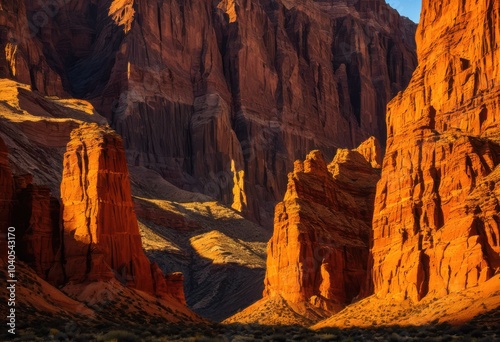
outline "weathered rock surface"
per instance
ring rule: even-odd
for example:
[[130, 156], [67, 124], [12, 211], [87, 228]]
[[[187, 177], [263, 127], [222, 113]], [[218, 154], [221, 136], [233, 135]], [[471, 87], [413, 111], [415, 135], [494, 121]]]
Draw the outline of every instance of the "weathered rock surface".
[[7, 147], [2, 139], [0, 137], [0, 223], [2, 228], [2, 233], [5, 233], [10, 221], [10, 214], [12, 203], [14, 191], [14, 186], [11, 169], [10, 169], [8, 157], [8, 151]]
[[2, 260], [6, 261], [8, 227], [14, 227], [13, 236], [15, 236], [15, 245], [14, 249], [17, 260], [25, 262], [41, 277], [45, 279], [50, 269], [56, 262], [56, 254], [60, 246], [59, 211], [59, 204], [56, 198], [51, 197], [50, 188], [33, 185], [33, 177], [28, 174], [14, 177], [8, 157], [8, 150], [2, 138], [0, 139], [0, 228], [3, 235], [0, 240], [1, 254]]
[[[101, 128], [95, 124], [81, 126], [72, 132], [64, 159], [63, 177], [61, 185], [61, 196], [63, 209], [62, 222], [64, 229], [64, 248], [62, 254], [65, 280], [74, 283], [105, 281], [115, 278], [132, 287], [153, 294], [168, 296], [169, 292], [164, 276], [158, 266], [149, 262], [142, 249], [141, 238], [132, 200], [128, 170], [121, 138], [109, 128]], [[173, 275], [168, 283], [174, 284], [174, 297], [184, 302], [178, 283], [180, 278]]]
[[382, 298], [390, 297], [418, 301], [426, 297], [439, 297], [473, 287], [485, 282], [500, 270], [499, 192], [497, 186], [500, 158], [499, 131], [500, 85], [499, 81], [500, 3], [490, 0], [437, 2], [423, 1], [423, 10], [417, 36], [419, 65], [408, 88], [389, 104], [387, 120], [388, 130], [387, 150], [383, 165], [382, 178], [377, 188], [373, 225], [372, 278], [375, 294]]
[[181, 190], [166, 181], [156, 172], [140, 167], [130, 167], [136, 208], [142, 208], [137, 211], [144, 249], [149, 258], [156, 261], [163, 271], [181, 271], [185, 277], [185, 288], [187, 304], [192, 310], [206, 318], [220, 321], [247, 307], [262, 297], [266, 257], [266, 245], [271, 235], [269, 231], [243, 218], [240, 214], [205, 195]]
[[16, 251], [20, 260], [26, 262], [41, 278], [46, 279], [50, 270], [57, 261], [56, 255], [60, 247], [60, 205], [58, 200], [51, 196], [51, 192], [48, 187], [40, 186], [33, 184], [33, 177], [30, 175], [14, 176], [16, 192], [13, 212], [11, 220], [12, 225], [16, 228], [16, 240], [18, 241]]
[[[57, 288], [38, 276], [31, 267], [19, 260], [16, 264], [16, 279], [24, 285], [16, 287], [16, 313], [23, 312], [23, 316], [31, 322], [37, 319], [45, 325], [50, 326], [56, 326], [68, 335], [78, 335], [101, 324], [110, 325], [124, 325], [128, 326], [140, 324], [140, 322], [155, 321], [178, 323], [200, 323], [204, 321], [193, 313], [182, 303], [168, 299], [161, 298], [124, 286], [115, 279], [108, 282], [97, 282], [86, 284], [68, 285], [62, 289]], [[0, 258], [0, 279], [6, 282], [7, 266], [5, 260]], [[0, 289], [0, 295], [8, 298], [9, 294], [6, 286]], [[5, 300], [0, 306], [3, 311], [8, 312], [10, 308]], [[21, 326], [17, 325], [17, 332], [26, 330]]]
[[[265, 251], [270, 232], [246, 220], [242, 216], [206, 195], [181, 190], [163, 179], [158, 173], [139, 166], [129, 167], [136, 214], [139, 220], [143, 245], [148, 257], [158, 263], [163, 273], [182, 272], [185, 278], [184, 287], [187, 304], [199, 314], [214, 320], [224, 319], [259, 299], [262, 293], [265, 270]], [[30, 90], [28, 86], [3, 78], [0, 82], [0, 134], [9, 147], [10, 168], [14, 174], [32, 173], [34, 188], [39, 184], [49, 187], [53, 196], [59, 197], [64, 155], [72, 130], [79, 127], [83, 122], [96, 122], [103, 124], [107, 121], [100, 116], [88, 101], [72, 99], [60, 99], [42, 96]], [[240, 255], [239, 259], [230, 259], [231, 263], [213, 263], [198, 254], [191, 245], [190, 238], [200, 236], [211, 231], [221, 232], [237, 243], [224, 245], [220, 252]], [[261, 261], [258, 268], [249, 267], [245, 254], [239, 254], [238, 250], [250, 250], [252, 255], [258, 255]], [[221, 247], [218, 239], [210, 239], [211, 248]], [[176, 291], [167, 282], [170, 294]], [[11, 177], [2, 179], [12, 183]], [[87, 284], [93, 288], [98, 285]], [[58, 274], [63, 274], [61, 267]]]
[[394, 298], [370, 296], [348, 306], [344, 310], [313, 326], [313, 330], [328, 327], [338, 327], [342, 328], [384, 326], [392, 327], [397, 326], [429, 326], [430, 322], [439, 323], [445, 323], [459, 326], [467, 323], [471, 326], [475, 326], [479, 323], [470, 321], [483, 313], [490, 313], [491, 320], [485, 325], [494, 326], [498, 325], [498, 309], [500, 305], [500, 275], [496, 275], [487, 281], [478, 285], [459, 292], [452, 292], [448, 295], [440, 298], [427, 296], [419, 302], [403, 301]]
[[[304, 162], [297, 161], [293, 172], [289, 174], [288, 188], [284, 200], [276, 206], [274, 234], [268, 245], [268, 253], [264, 297], [261, 301], [241, 313], [232, 317], [227, 321], [289, 324], [296, 323], [296, 316], [303, 316], [302, 323], [310, 323], [339, 311], [360, 294], [367, 275], [367, 263], [375, 187], [380, 175], [379, 170], [372, 167], [370, 161], [356, 150], [340, 149], [330, 164], [326, 164], [320, 151], [314, 151], [309, 154]], [[283, 315], [283, 319], [279, 319], [269, 308], [277, 305], [282, 309], [287, 306], [290, 315]], [[375, 140], [371, 139], [363, 145], [370, 151], [369, 144], [375, 149]]]
[[[5, 74], [31, 84], [36, 89], [48, 94], [67, 92], [77, 97], [89, 99], [123, 137], [129, 162], [156, 170], [165, 178], [181, 188], [202, 192], [218, 199], [262, 224], [271, 226], [274, 206], [286, 190], [286, 174], [293, 169], [293, 160], [302, 159], [311, 149], [320, 149], [330, 159], [338, 147], [354, 147], [372, 134], [385, 142], [385, 107], [390, 98], [406, 86], [416, 65], [414, 35], [416, 26], [400, 16], [382, 1], [266, 1], [254, 0], [198, 2], [99, 1], [73, 0], [52, 6], [30, 1], [4, 6], [4, 51], [17, 51], [16, 57], [4, 62]], [[21, 32], [34, 33], [22, 40], [9, 43], [7, 38]], [[23, 19], [17, 23], [12, 13]]]
[[[52, 319], [59, 320], [63, 317], [69, 321], [64, 329], [77, 329], [79, 324], [83, 322], [87, 324], [117, 323], [122, 324], [137, 323], [137, 319], [146, 320], [158, 320], [173, 322], [201, 322], [201, 318], [188, 309], [185, 302], [183, 288], [183, 275], [178, 273], [168, 274], [165, 278], [159, 268], [155, 265], [146, 264], [151, 270], [155, 285], [166, 284], [153, 295], [125, 286], [123, 279], [130, 280], [125, 272], [114, 276], [118, 279], [96, 279], [92, 282], [67, 282], [64, 287], [56, 288], [54, 283], [47, 283], [47, 279], [58, 282], [66, 275], [61, 270], [61, 254], [57, 254], [60, 247], [60, 217], [59, 202], [50, 196], [50, 190], [46, 187], [33, 184], [33, 176], [29, 175], [13, 176], [8, 160], [6, 146], [0, 138], [1, 149], [0, 160], [3, 190], [2, 215], [3, 222], [2, 233], [6, 233], [8, 226], [16, 226], [16, 280], [24, 285], [17, 289], [16, 309], [25, 313], [25, 318], [30, 320], [45, 316], [45, 322], [50, 325]], [[0, 277], [5, 280], [7, 276], [7, 260], [4, 254], [7, 250], [5, 240], [2, 236], [1, 245], [4, 252], [0, 258], [1, 272]], [[6, 301], [1, 307], [6, 313], [9, 309]], [[99, 267], [111, 271], [110, 267], [104, 264]], [[70, 254], [65, 246], [62, 250], [63, 254]], [[80, 268], [87, 266], [83, 263], [73, 267]], [[7, 287], [1, 293], [8, 297]], [[124, 314], [124, 307], [127, 307], [128, 316]], [[26, 155], [24, 151], [17, 151], [22, 156]], [[142, 259], [147, 259], [142, 253]]]
[[[47, 95], [54, 95], [63, 96], [68, 94], [63, 87], [60, 74], [58, 70], [51, 66], [44, 50], [43, 42], [35, 37], [39, 32], [39, 26], [45, 25], [53, 16], [43, 10], [37, 15], [29, 12], [30, 1], [17, 1], [1, 0], [0, 5], [0, 55], [0, 77], [14, 79], [25, 84], [30, 84], [33, 90], [39, 91]], [[49, 12], [53, 8], [59, 9], [58, 1], [53, 3], [44, 3], [43, 5]]]

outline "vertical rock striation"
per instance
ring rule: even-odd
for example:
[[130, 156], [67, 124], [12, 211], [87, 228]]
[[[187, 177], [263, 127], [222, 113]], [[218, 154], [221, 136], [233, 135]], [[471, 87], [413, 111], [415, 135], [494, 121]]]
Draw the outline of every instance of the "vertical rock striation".
[[19, 254], [19, 258], [29, 265], [41, 278], [47, 279], [50, 270], [57, 261], [56, 256], [60, 246], [60, 206], [59, 201], [55, 198], [51, 197], [51, 192], [49, 188], [33, 184], [33, 176], [29, 175], [15, 176], [14, 179], [16, 192], [12, 218], [11, 221], [16, 228], [17, 250]]
[[[261, 301], [229, 319], [229, 321], [246, 322], [258, 322], [264, 324], [296, 324], [298, 321], [288, 321], [285, 314], [281, 318], [275, 317], [279, 308], [271, 306], [283, 301], [288, 310], [293, 310], [293, 315], [304, 316], [303, 322], [311, 323], [339, 311], [363, 293], [367, 271], [370, 232], [376, 184], [380, 176], [380, 170], [371, 166], [372, 159], [365, 157], [356, 150], [340, 149], [331, 163], [327, 165], [320, 151], [312, 151], [304, 162], [296, 160], [294, 170], [288, 177], [288, 187], [283, 201], [276, 205], [274, 233], [268, 244], [268, 250], [264, 297]], [[376, 149], [377, 144], [375, 139], [371, 138], [361, 146], [368, 150]]]
[[500, 220], [498, 202], [500, 193], [497, 186], [500, 158], [499, 120], [500, 116], [499, 50], [500, 34], [500, 3], [492, 0], [435, 2], [424, 0], [421, 21], [417, 34], [419, 64], [407, 89], [389, 103], [387, 119], [388, 133], [387, 149], [383, 164], [382, 180], [378, 183], [373, 223], [372, 278], [375, 294], [381, 297], [389, 296], [417, 301], [427, 296], [440, 296], [472, 287], [487, 280], [500, 269]]
[[[8, 150], [2, 138], [0, 136], [0, 230], [1, 234], [7, 234], [7, 229], [10, 225], [10, 220], [13, 203], [14, 186], [11, 169], [10, 169], [8, 157]], [[0, 249], [1, 247], [0, 255], [4, 261], [7, 254], [7, 240], [3, 236], [0, 240]]]
[[14, 185], [11, 170], [9, 166], [8, 153], [7, 147], [2, 139], [0, 138], [0, 204], [0, 221], [2, 232], [8, 227], [10, 219], [10, 214], [14, 191]]
[[158, 266], [149, 262], [142, 249], [141, 238], [132, 200], [125, 155], [121, 138], [109, 128], [102, 128], [94, 124], [85, 124], [73, 131], [64, 158], [63, 178], [61, 185], [61, 194], [63, 209], [62, 223], [64, 228], [63, 257], [64, 275], [67, 281], [75, 283], [106, 280], [116, 278], [124, 284], [143, 291], [159, 295], [172, 296], [183, 302], [182, 277], [178, 275], [168, 278], [168, 284], [172, 284], [173, 288], [169, 290], [166, 280]]
[[294, 172], [290, 173], [287, 192], [283, 201], [277, 205], [275, 215], [275, 228], [273, 236], [268, 246], [267, 268], [264, 292], [265, 296], [279, 295], [289, 302], [308, 302], [329, 312], [338, 311], [353, 300], [360, 293], [366, 274], [366, 262], [368, 255], [368, 244], [375, 187], [379, 174], [360, 153], [354, 150], [339, 150], [331, 164], [327, 165], [319, 151], [314, 151], [309, 154], [304, 162], [296, 162]]
[[[211, 195], [262, 224], [271, 226], [274, 206], [286, 190], [286, 177], [296, 159], [303, 159], [308, 151], [319, 149], [330, 159], [338, 147], [354, 147], [372, 135], [385, 142], [385, 107], [390, 98], [406, 86], [416, 65], [414, 36], [415, 25], [400, 16], [383, 1], [294, 1], [290, 0], [266, 1], [257, 0], [158, 2], [125, 0], [101, 1], [71, 0], [52, 6], [30, 1], [2, 5], [4, 36], [1, 41], [8, 57], [14, 49], [16, 57], [1, 62], [6, 75], [30, 84], [39, 91], [52, 95], [67, 92], [76, 97], [90, 99], [100, 112], [105, 113], [112, 126], [123, 136], [129, 162], [159, 171], [164, 178], [182, 188]], [[5, 43], [20, 32], [32, 33], [15, 44]]]
[[44, 26], [53, 18], [52, 9], [59, 10], [61, 2], [40, 3], [44, 9], [36, 12], [30, 12], [29, 8], [31, 1], [17, 1], [1, 0], [0, 5], [0, 77], [14, 79], [22, 83], [31, 85], [32, 89], [48, 95], [68, 96], [63, 86], [61, 70], [48, 63], [51, 57], [47, 55], [43, 42], [39, 40], [37, 36], [40, 32], [40, 26]]

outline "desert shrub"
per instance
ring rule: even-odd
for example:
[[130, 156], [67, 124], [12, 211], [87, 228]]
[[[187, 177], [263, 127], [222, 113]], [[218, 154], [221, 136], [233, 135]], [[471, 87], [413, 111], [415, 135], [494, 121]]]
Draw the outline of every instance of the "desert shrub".
[[336, 341], [338, 340], [338, 336], [337, 335], [329, 334], [323, 334], [318, 336], [316, 337], [318, 337], [320, 341]]
[[475, 338], [479, 338], [484, 336], [483, 333], [483, 331], [479, 329], [475, 329], [477, 330], [473, 330], [470, 334], [470, 336], [471, 336]]
[[223, 342], [224, 340], [220, 338], [216, 337], [204, 336], [194, 337], [194, 342]]
[[59, 341], [64, 341], [68, 340], [68, 336], [65, 333], [61, 332], [57, 332], [54, 336], [54, 340]]
[[140, 342], [141, 340], [138, 336], [128, 331], [115, 330], [107, 333], [103, 336], [98, 339], [98, 341], [109, 342]]
[[[28, 334], [21, 336], [15, 339], [17, 340], [14, 341], [19, 342], [26, 342], [39, 341], [39, 339], [33, 334]], [[5, 339], [5, 341], [8, 341], [10, 339]]]
[[253, 337], [258, 340], [262, 339], [263, 335], [263, 332], [258, 330], [253, 332]]
[[340, 341], [345, 342], [354, 342], [353, 338], [351, 337], [346, 337], [348, 338], [344, 338]]
[[307, 336], [308, 335], [302, 334], [296, 334], [292, 336], [292, 340], [297, 341], [302, 341], [306, 340]]
[[255, 339], [251, 337], [245, 336], [237, 335], [233, 337], [232, 342], [246, 342], [255, 341]]
[[427, 330], [423, 329], [419, 331], [416, 335], [416, 337], [420, 338], [424, 338], [429, 336], [429, 332]]
[[461, 326], [460, 325], [460, 329], [459, 327], [461, 333], [464, 334], [468, 334], [474, 330], [474, 326], [467, 324], [465, 324]]
[[87, 342], [94, 341], [97, 339], [91, 334], [81, 334], [79, 335], [74, 337], [72, 341], [77, 342]]
[[403, 340], [402, 336], [401, 336], [398, 334], [394, 332], [389, 336], [389, 341], [392, 342], [398, 342]]
[[267, 341], [278, 342], [286, 342], [287, 340], [287, 336], [281, 333], [276, 333], [266, 338]]
[[33, 327], [34, 327], [36, 336], [41, 337], [46, 337], [49, 335], [50, 329], [48, 328], [43, 324], [34, 324]]

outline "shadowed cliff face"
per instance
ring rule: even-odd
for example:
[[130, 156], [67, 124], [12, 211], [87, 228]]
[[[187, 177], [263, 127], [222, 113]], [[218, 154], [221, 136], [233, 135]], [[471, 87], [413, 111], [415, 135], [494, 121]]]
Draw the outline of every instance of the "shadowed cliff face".
[[486, 281], [500, 270], [500, 236], [498, 211], [500, 147], [498, 119], [500, 115], [499, 55], [500, 27], [500, 4], [494, 0], [440, 2], [424, 1], [421, 24], [417, 33], [419, 65], [408, 88], [389, 104], [387, 119], [388, 131], [387, 152], [384, 160], [382, 178], [378, 186], [375, 205], [372, 277], [375, 293], [380, 297], [393, 296], [400, 299], [420, 300], [425, 297], [438, 297], [475, 286]]
[[10, 219], [11, 207], [11, 202], [13, 198], [14, 187], [11, 170], [9, 166], [8, 155], [8, 151], [7, 147], [2, 139], [0, 137], [0, 187], [1, 191], [0, 200], [0, 223], [3, 227], [7, 227], [9, 223]]
[[[119, 322], [123, 324], [139, 319], [159, 319], [172, 322], [187, 321], [200, 322], [201, 318], [187, 308], [184, 296], [183, 276], [180, 272], [165, 275], [156, 264], [151, 264], [144, 253], [131, 194], [125, 155], [121, 138], [108, 127], [101, 127], [95, 124], [85, 124], [72, 131], [65, 155], [61, 188], [62, 209], [58, 200], [52, 197], [50, 188], [33, 184], [33, 176], [27, 174], [13, 176], [12, 169], [19, 169], [18, 158], [30, 155], [15, 144], [12, 153], [18, 155], [13, 160], [15, 164], [9, 163], [7, 150], [4, 141], [0, 138], [0, 172], [2, 176], [0, 186], [1, 199], [0, 214], [2, 238], [0, 244], [3, 249], [0, 262], [4, 267], [2, 278], [6, 276], [7, 260], [5, 256], [7, 227], [15, 226], [16, 279], [25, 284], [19, 291], [19, 299], [15, 306], [26, 313], [26, 319], [35, 320], [37, 315], [49, 316], [53, 314], [80, 322]], [[2, 129], [7, 129], [9, 116], [2, 116]], [[17, 115], [26, 119], [30, 114], [18, 111]], [[36, 167], [45, 168], [44, 163], [40, 162]], [[56, 142], [62, 137], [56, 137], [52, 142]], [[42, 152], [40, 160], [45, 159]], [[24, 142], [30, 141], [24, 136]]]
[[[134, 204], [145, 254], [157, 263], [164, 273], [181, 272], [185, 275], [184, 285], [188, 305], [198, 313], [210, 319], [223, 319], [257, 300], [262, 294], [265, 269], [265, 246], [270, 236], [269, 231], [246, 220], [235, 211], [205, 195], [181, 190], [165, 180], [156, 172], [140, 166], [129, 166]], [[59, 215], [51, 216], [54, 211], [60, 212], [51, 196], [60, 197], [65, 153], [72, 131], [85, 122], [96, 122], [103, 127], [106, 122], [87, 101], [74, 99], [60, 100], [43, 96], [14, 81], [3, 79], [0, 83], [0, 134], [9, 149], [8, 158], [2, 146], [0, 157], [1, 186], [0, 197], [0, 217], [5, 229], [12, 224], [17, 230], [19, 257], [42, 278], [60, 284], [64, 275], [62, 268], [47, 275], [47, 270], [60, 261], [61, 256], [55, 255], [61, 245]], [[93, 198], [73, 206], [75, 216], [86, 215], [82, 203], [101, 208], [95, 197], [110, 196], [116, 204], [116, 184], [121, 181], [111, 178], [113, 185], [101, 186]], [[166, 278], [168, 293], [176, 292], [175, 296], [181, 296], [183, 288], [178, 274]], [[112, 210], [108, 208], [93, 213], [108, 217], [123, 216], [127, 222], [135, 219], [129, 211]], [[114, 276], [133, 286], [130, 268], [115, 265]], [[72, 298], [95, 304], [93, 294], [78, 288], [70, 290]], [[103, 154], [108, 159], [124, 152], [117, 144], [102, 144]], [[93, 248], [75, 242], [74, 247], [83, 249], [67, 253], [77, 258]], [[119, 161], [119, 170], [123, 170], [124, 154], [114, 163], [106, 160], [101, 167], [110, 168]], [[106, 295], [110, 290], [105, 286], [97, 290], [105, 305], [108, 301]], [[74, 169], [64, 171], [76, 177], [79, 163], [69, 163]], [[86, 276], [86, 266], [75, 273]], [[95, 248], [95, 260], [104, 254]], [[79, 160], [74, 149], [70, 160]], [[94, 148], [92, 154], [96, 159], [100, 149]], [[101, 286], [92, 282], [87, 285], [92, 288]], [[255, 262], [249, 255], [258, 256], [259, 262]], [[93, 226], [102, 226], [102, 218]], [[130, 202], [124, 201], [123, 207], [130, 206]], [[116, 297], [116, 290], [109, 295]], [[117, 253], [111, 251], [114, 260]], [[87, 148], [94, 143], [86, 142]], [[107, 148], [115, 152], [106, 153]], [[126, 224], [129, 229], [134, 225]], [[69, 189], [76, 192], [75, 187]]]
[[[171, 1], [150, 2], [129, 0], [93, 2], [86, 0], [59, 1], [49, 9], [35, 3], [5, 4], [2, 45], [9, 53], [2, 65], [5, 74], [31, 84], [38, 84], [37, 89], [48, 94], [69, 94], [89, 99], [123, 137], [129, 163], [153, 169], [177, 186], [210, 195], [263, 224], [270, 226], [275, 203], [286, 191], [286, 174], [293, 168], [293, 161], [318, 148], [330, 159], [338, 147], [354, 147], [372, 134], [385, 142], [384, 108], [390, 98], [405, 87], [416, 64], [414, 38], [415, 25], [401, 18], [382, 1], [223, 1], [217, 2]], [[14, 19], [10, 11], [16, 11], [19, 22]]]

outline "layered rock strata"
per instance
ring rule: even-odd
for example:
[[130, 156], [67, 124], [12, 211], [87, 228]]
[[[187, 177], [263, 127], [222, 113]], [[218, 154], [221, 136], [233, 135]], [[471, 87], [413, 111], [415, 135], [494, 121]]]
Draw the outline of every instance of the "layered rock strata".
[[0, 5], [0, 77], [14, 79], [22, 83], [31, 85], [32, 89], [48, 95], [68, 96], [63, 86], [62, 77], [59, 70], [50, 64], [50, 57], [46, 55], [42, 41], [37, 36], [40, 32], [40, 26], [44, 27], [54, 16], [53, 10], [58, 10], [62, 2], [40, 3], [45, 10], [30, 13], [30, 6], [32, 2], [1, 0]]
[[389, 104], [387, 118], [388, 134], [387, 151], [383, 164], [382, 178], [377, 188], [373, 226], [373, 247], [371, 253], [372, 280], [375, 294], [383, 298], [387, 296], [418, 301], [427, 296], [439, 297], [473, 287], [486, 281], [500, 270], [500, 239], [499, 194], [497, 185], [500, 159], [499, 119], [500, 115], [499, 51], [500, 31], [500, 3], [488, 0], [437, 2], [425, 0], [417, 36], [419, 65], [407, 89]]
[[[292, 309], [296, 315], [304, 316], [305, 321], [314, 321], [339, 311], [354, 300], [362, 292], [367, 274], [367, 263], [375, 187], [380, 175], [379, 169], [373, 168], [370, 164], [376, 160], [366, 158], [356, 150], [340, 149], [331, 163], [327, 165], [320, 151], [314, 151], [309, 154], [304, 162], [296, 160], [294, 170], [288, 177], [288, 187], [284, 200], [276, 206], [274, 233], [268, 244], [268, 252], [264, 296], [261, 302], [229, 319], [235, 321], [257, 321], [261, 323], [292, 323], [282, 321], [278, 318], [271, 318], [274, 312], [264, 313], [265, 319], [254, 317], [254, 312], [261, 310], [271, 301]], [[376, 142], [374, 138], [362, 145], [369, 150], [376, 150]]]
[[6, 232], [6, 228], [8, 227], [10, 220], [10, 216], [11, 210], [14, 191], [14, 186], [11, 169], [10, 169], [8, 157], [8, 150], [2, 138], [0, 138], [0, 205], [0, 222], [2, 233]]
[[64, 247], [62, 253], [65, 280], [71, 283], [78, 283], [107, 280], [114, 278], [131, 287], [150, 293], [174, 297], [183, 303], [182, 277], [178, 275], [171, 275], [167, 283], [172, 286], [172, 291], [168, 288], [166, 279], [156, 264], [151, 264], [142, 251], [141, 238], [132, 200], [126, 160], [121, 138], [109, 128], [102, 128], [94, 124], [85, 124], [72, 132], [64, 158], [63, 178], [61, 183], [62, 217]]
[[50, 270], [57, 261], [56, 256], [61, 245], [60, 226], [60, 205], [58, 200], [51, 196], [51, 192], [49, 188], [33, 184], [33, 177], [30, 175], [14, 176], [16, 193], [11, 223], [16, 229], [17, 247], [17, 251], [19, 258], [29, 265], [41, 278], [47, 279]]
[[2, 138], [0, 136], [0, 233], [3, 235], [0, 239], [0, 249], [1, 247], [0, 255], [3, 260], [7, 260], [7, 230], [10, 225], [11, 212], [13, 204], [14, 186], [11, 169], [10, 169], [8, 157], [8, 150]]
[[[50, 95], [67, 92], [76, 97], [90, 99], [100, 112], [106, 113], [111, 125], [123, 136], [129, 162], [153, 169], [180, 188], [209, 194], [264, 225], [271, 226], [274, 205], [286, 191], [286, 175], [293, 167], [293, 160], [304, 158], [308, 151], [319, 149], [330, 159], [338, 147], [354, 147], [372, 134], [385, 141], [384, 115], [386, 102], [407, 85], [416, 64], [414, 36], [415, 25], [400, 16], [383, 1], [269, 1], [251, 0], [204, 2], [99, 1], [72, 0], [51, 5], [28, 1], [2, 5], [4, 36], [2, 48], [8, 57], [3, 63], [4, 74], [30, 84], [35, 89]], [[12, 36], [25, 37], [21, 39], [8, 40]]]

